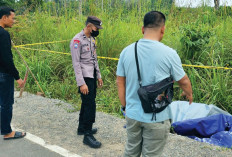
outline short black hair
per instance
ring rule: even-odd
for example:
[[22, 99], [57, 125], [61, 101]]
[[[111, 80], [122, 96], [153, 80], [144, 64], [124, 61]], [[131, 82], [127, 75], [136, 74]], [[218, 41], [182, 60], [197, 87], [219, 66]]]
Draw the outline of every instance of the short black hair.
[[144, 28], [159, 28], [163, 26], [164, 24], [165, 26], [165, 22], [166, 20], [165, 16], [162, 12], [156, 11], [151, 11], [147, 13], [146, 13], [144, 17]]
[[9, 16], [11, 15], [11, 12], [15, 12], [15, 10], [9, 7], [3, 6], [4, 7], [0, 7], [0, 20], [4, 15]]

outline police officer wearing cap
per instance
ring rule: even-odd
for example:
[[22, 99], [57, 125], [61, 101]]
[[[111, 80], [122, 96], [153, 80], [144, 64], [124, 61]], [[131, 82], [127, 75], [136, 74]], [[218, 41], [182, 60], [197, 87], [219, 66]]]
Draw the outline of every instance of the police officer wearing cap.
[[103, 81], [102, 81], [98, 63], [97, 59], [96, 48], [95, 37], [99, 36], [99, 29], [102, 29], [102, 24], [101, 20], [94, 16], [88, 16], [86, 23], [86, 27], [79, 33], [75, 35], [71, 41], [70, 46], [72, 57], [73, 68], [74, 68], [77, 84], [79, 88], [79, 92], [81, 95], [82, 102], [79, 117], [79, 125], [77, 131], [77, 135], [84, 135], [83, 143], [93, 148], [101, 148], [101, 143], [94, 138], [93, 134], [97, 134], [97, 128], [92, 128], [94, 121], [95, 123], [96, 107], [95, 99], [96, 97], [96, 90], [97, 86], [96, 82], [98, 82], [98, 86], [101, 87], [103, 86]]

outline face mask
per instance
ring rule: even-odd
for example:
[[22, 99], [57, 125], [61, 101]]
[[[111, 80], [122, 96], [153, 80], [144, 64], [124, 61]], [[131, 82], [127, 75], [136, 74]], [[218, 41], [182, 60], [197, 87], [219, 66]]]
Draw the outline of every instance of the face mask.
[[99, 31], [96, 31], [92, 30], [91, 36], [93, 37], [97, 37], [99, 35]]

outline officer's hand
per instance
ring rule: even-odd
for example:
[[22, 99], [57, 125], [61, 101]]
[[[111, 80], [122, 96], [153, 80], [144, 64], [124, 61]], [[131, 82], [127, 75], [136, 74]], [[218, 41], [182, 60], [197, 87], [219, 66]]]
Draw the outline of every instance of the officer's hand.
[[18, 85], [19, 88], [23, 88], [24, 86], [24, 81], [22, 79], [18, 79], [17, 81]]
[[102, 79], [98, 79], [98, 87], [100, 87], [100, 89], [103, 85], [103, 83]]
[[188, 95], [183, 91], [181, 95], [181, 96], [185, 96], [189, 101], [189, 105], [190, 104], [193, 102], [193, 98], [192, 94]]
[[88, 86], [85, 84], [81, 86], [80, 89], [81, 93], [85, 95], [87, 95], [89, 93]]

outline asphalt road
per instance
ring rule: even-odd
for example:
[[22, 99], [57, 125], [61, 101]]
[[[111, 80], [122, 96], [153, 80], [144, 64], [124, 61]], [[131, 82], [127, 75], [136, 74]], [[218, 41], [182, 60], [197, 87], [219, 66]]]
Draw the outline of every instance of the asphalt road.
[[25, 138], [21, 139], [9, 140], [3, 140], [3, 138], [1, 135], [0, 142], [0, 157], [63, 157], [63, 156], [48, 149]]

